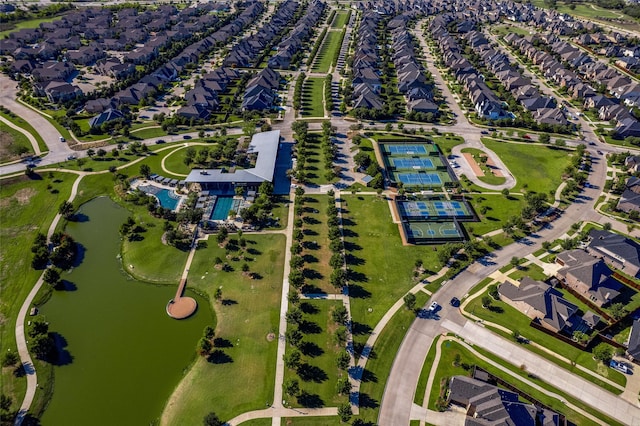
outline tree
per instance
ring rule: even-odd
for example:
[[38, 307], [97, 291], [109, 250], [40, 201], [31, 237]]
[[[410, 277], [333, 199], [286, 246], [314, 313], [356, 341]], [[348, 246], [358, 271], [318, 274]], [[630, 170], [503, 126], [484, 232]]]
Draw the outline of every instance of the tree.
[[295, 329], [288, 329], [285, 334], [286, 341], [292, 346], [297, 347], [301, 344], [303, 335], [302, 334], [299, 330]]
[[47, 335], [39, 335], [30, 340], [32, 351], [37, 358], [42, 360], [46, 360], [50, 355], [54, 347], [52, 339]]
[[352, 388], [352, 386], [348, 378], [344, 377], [346, 378], [342, 378], [338, 379], [336, 387], [337, 393], [340, 395], [345, 395], [349, 394]]
[[290, 379], [285, 382], [284, 386], [284, 390], [287, 395], [293, 397], [295, 397], [299, 395], [301, 390], [299, 384], [299, 382], [295, 379]]
[[340, 324], [346, 324], [346, 323], [348, 319], [348, 314], [347, 310], [344, 305], [341, 304], [336, 307], [332, 312], [332, 319], [335, 323]]
[[615, 303], [610, 306], [609, 310], [611, 314], [611, 315], [615, 320], [619, 320], [625, 316], [628, 312], [622, 303]]
[[242, 127], [243, 132], [247, 137], [251, 138], [256, 132], [256, 125], [255, 121], [251, 120], [246, 122], [245, 122]]
[[209, 326], [206, 326], [203, 331], [203, 337], [207, 339], [212, 340], [213, 339], [215, 335], [215, 331], [213, 327]]
[[539, 139], [538, 139], [540, 143], [547, 144], [550, 142], [550, 135], [547, 133], [542, 133], [539, 137]]
[[207, 356], [210, 352], [212, 350], [213, 346], [210, 340], [203, 337], [198, 342], [197, 351], [200, 356]]
[[409, 293], [404, 296], [403, 300], [405, 305], [407, 309], [412, 310], [415, 308], [416, 301], [416, 297], [414, 293]]
[[347, 402], [339, 405], [338, 410], [338, 416], [339, 416], [342, 423], [346, 423], [352, 416], [351, 405]]
[[12, 398], [4, 394], [0, 394], [0, 410], [5, 411], [5, 412], [10, 410], [12, 403]]
[[483, 308], [488, 309], [492, 304], [492, 298], [486, 295], [482, 297], [482, 304]]
[[59, 285], [58, 284], [60, 280], [60, 272], [56, 269], [58, 268], [48, 268], [45, 272], [43, 278], [44, 282], [53, 286]]
[[36, 320], [32, 322], [31, 328], [28, 333], [30, 337], [34, 337], [38, 335], [47, 335], [49, 330], [49, 324], [44, 321], [40, 320]]
[[612, 224], [609, 222], [605, 222], [603, 225], [603, 230], [608, 231], [610, 231], [612, 228]]
[[60, 205], [58, 211], [64, 218], [68, 220], [69, 219], [73, 216], [74, 208], [73, 204], [68, 201], [64, 200]]
[[287, 323], [292, 324], [300, 324], [302, 321], [302, 312], [299, 308], [295, 307], [287, 311], [286, 315], [285, 315]]
[[13, 366], [18, 362], [19, 358], [16, 352], [7, 352], [3, 357], [2, 362], [2, 366], [4, 367], [8, 367]]
[[214, 299], [219, 302], [220, 301], [222, 300], [222, 292], [221, 288], [217, 287], [214, 293]]
[[518, 257], [514, 256], [513, 256], [510, 261], [510, 265], [515, 268], [517, 268], [518, 267], [520, 263], [520, 259]]
[[504, 197], [508, 198], [510, 193], [509, 189], [505, 188], [501, 191], [501, 192], [503, 196], [506, 196]]
[[91, 149], [88, 149], [86, 153], [87, 153], [87, 154], [91, 159], [95, 154], [95, 150], [90, 148]]
[[292, 305], [296, 305], [299, 303], [300, 299], [299, 293], [296, 291], [290, 291], [288, 294], [288, 300]]
[[610, 360], [613, 354], [612, 347], [605, 343], [601, 343], [596, 346], [592, 349], [593, 358], [598, 361], [605, 363]]
[[140, 167], [140, 174], [146, 179], [148, 179], [151, 173], [151, 171], [150, 167], [146, 164], [142, 164]]
[[300, 352], [296, 350], [292, 350], [285, 354], [283, 357], [284, 364], [287, 368], [292, 369], [297, 369], [297, 368], [300, 364], [301, 360], [301, 356]]
[[203, 422], [204, 426], [222, 426], [225, 424], [218, 417], [214, 412], [211, 412], [205, 416]]
[[551, 242], [547, 241], [544, 241], [542, 244], [542, 248], [547, 251], [549, 251], [551, 248]]
[[335, 269], [332, 273], [330, 277], [330, 281], [333, 286], [338, 289], [342, 288], [346, 283], [346, 272], [342, 269]]
[[490, 285], [488, 288], [488, 293], [493, 299], [498, 300], [500, 296], [499, 295], [498, 289], [497, 285], [493, 284], [495, 285]]
[[304, 284], [304, 276], [301, 271], [297, 270], [292, 270], [289, 275], [289, 282], [293, 287], [297, 289], [301, 288]]
[[339, 369], [344, 370], [346, 371], [349, 367], [350, 362], [351, 358], [348, 352], [344, 351], [342, 351], [337, 355], [336, 360], [336, 364]]

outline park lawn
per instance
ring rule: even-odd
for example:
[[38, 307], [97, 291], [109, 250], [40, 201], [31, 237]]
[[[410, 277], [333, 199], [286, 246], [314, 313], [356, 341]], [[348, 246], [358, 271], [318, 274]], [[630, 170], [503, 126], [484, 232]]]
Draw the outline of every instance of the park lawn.
[[249, 420], [245, 422], [242, 423], [243, 426], [271, 426], [272, 424], [272, 419], [270, 418], [260, 418], [262, 419], [257, 419]]
[[305, 263], [305, 268], [303, 273], [305, 276], [305, 285], [303, 289], [303, 293], [336, 293], [336, 289], [329, 283], [329, 278], [333, 270], [329, 263], [332, 253], [329, 248], [330, 241], [328, 237], [327, 215], [326, 213], [331, 197], [324, 195], [317, 196], [303, 195], [306, 199], [304, 206], [303, 223], [304, 243], [317, 243], [305, 247], [302, 253]]
[[310, 77], [305, 80], [302, 91], [302, 116], [320, 117], [325, 117], [324, 106], [324, 78], [314, 77]]
[[513, 25], [502, 25], [498, 26], [491, 27], [491, 32], [501, 36], [505, 36], [511, 33], [514, 33], [522, 36], [526, 36], [530, 34], [530, 32], [518, 26]]
[[131, 130], [130, 133], [129, 139], [134, 140], [139, 140], [150, 139], [152, 138], [166, 136], [167, 132], [163, 130], [161, 126], [155, 126], [153, 127], [147, 127], [141, 128], [137, 130]]
[[3, 28], [7, 25], [12, 25], [11, 29], [8, 29], [0, 32], [0, 38], [3, 39], [7, 37], [12, 32], [22, 29], [33, 28], [37, 28], [41, 23], [45, 23], [54, 21], [60, 19], [60, 16], [55, 16], [53, 17], [43, 18], [39, 18], [22, 21], [14, 24], [8, 22], [3, 24]]
[[[31, 267], [31, 246], [37, 232], [46, 234], [60, 204], [69, 197], [72, 185], [77, 175], [59, 172], [42, 172], [39, 179], [31, 179], [23, 175], [3, 181], [0, 187], [0, 241], [4, 242], [2, 246], [2, 262], [0, 270], [0, 317], [4, 319], [0, 323], [0, 340], [2, 344], [2, 351], [16, 351], [15, 334], [16, 320], [20, 307], [42, 272]], [[2, 368], [2, 379], [0, 383], [0, 391], [13, 399], [12, 409], [18, 409], [26, 389], [26, 379], [14, 376], [12, 368]], [[41, 409], [46, 402], [42, 393], [38, 392], [33, 410]], [[38, 371], [42, 368], [47, 369], [45, 364], [35, 360]]]
[[321, 134], [319, 133], [308, 133], [308, 138], [305, 146], [307, 154], [307, 158], [305, 166], [305, 170], [308, 183], [312, 185], [319, 185], [328, 184], [337, 181], [338, 177], [334, 177], [330, 182], [325, 176], [326, 172], [324, 156], [322, 151]]
[[464, 143], [464, 139], [459, 136], [454, 136], [447, 135], [443, 136], [433, 136], [433, 140], [435, 144], [439, 147], [442, 153], [446, 156], [450, 155], [452, 148], [456, 146]]
[[[146, 158], [139, 162], [135, 162], [136, 166], [128, 169], [130, 175], [138, 175], [140, 170], [140, 165], [145, 164], [149, 166], [152, 174], [153, 173], [174, 179], [184, 179], [185, 175], [181, 174], [176, 174], [169, 171], [163, 170], [162, 165], [164, 158], [168, 156], [177, 149], [174, 145], [170, 147], [167, 147], [167, 151], [161, 150], [150, 153]], [[172, 164], [177, 164], [182, 161], [178, 159], [182, 158], [181, 154], [177, 154], [172, 160], [178, 160]], [[126, 158], [136, 158], [131, 155]], [[170, 167], [169, 170], [173, 170]]]
[[[303, 334], [303, 342], [300, 347], [301, 356], [301, 365], [298, 370], [306, 372], [308, 377], [304, 378], [298, 373], [285, 368], [284, 383], [292, 379], [298, 380], [302, 392], [306, 395], [302, 398], [292, 398], [285, 394], [283, 398], [287, 401], [287, 406], [315, 408], [336, 406], [349, 400], [347, 395], [339, 396], [336, 391], [338, 377], [347, 377], [347, 373], [339, 370], [336, 365], [336, 355], [345, 348], [336, 344], [334, 340], [334, 333], [338, 327], [331, 318], [331, 311], [343, 303], [341, 301], [329, 300], [302, 300], [299, 307], [303, 312], [303, 320], [305, 325], [300, 327]], [[287, 351], [292, 350], [291, 346], [287, 344]], [[297, 326], [289, 324], [288, 328]]]
[[467, 153], [471, 154], [473, 158], [476, 163], [484, 173], [482, 176], [478, 176], [478, 179], [483, 182], [490, 185], [498, 185], [503, 184], [506, 180], [506, 178], [502, 176], [498, 176], [494, 175], [491, 169], [487, 166], [486, 162], [479, 161], [481, 158], [488, 156], [485, 152], [479, 149], [475, 148], [465, 148], [460, 151], [463, 153]]
[[19, 152], [24, 151], [23, 155], [33, 155], [35, 152], [28, 138], [22, 133], [17, 130], [7, 126], [4, 122], [0, 122], [0, 138], [3, 142], [2, 151], [0, 151], [0, 162], [5, 162], [13, 160], [18, 160], [21, 156]]
[[36, 140], [40, 149], [42, 153], [48, 152], [48, 148], [42, 137], [33, 127], [30, 123], [22, 118], [11, 113], [11, 115], [4, 112], [0, 110], [0, 115], [10, 121], [14, 124], [17, 125], [32, 134], [32, 135]]
[[[472, 222], [465, 224], [466, 230], [472, 229], [474, 235], [481, 235], [497, 229], [501, 229], [508, 219], [513, 216], [519, 216], [522, 209], [526, 204], [521, 196], [510, 195], [507, 197], [501, 194], [465, 194], [465, 199], [470, 202], [479, 218], [481, 222]], [[482, 213], [483, 207], [487, 209], [484, 215]]]
[[[186, 177], [192, 169], [192, 167], [184, 163], [186, 156], [186, 150], [188, 147], [183, 144], [181, 144], [166, 154], [158, 170], [154, 170], [154, 173], [161, 174], [168, 172], [175, 176], [179, 176]], [[203, 149], [203, 147], [211, 145], [206, 143], [202, 143], [198, 144], [191, 144], [190, 147], [193, 147], [196, 151], [196, 153]], [[164, 165], [164, 168], [161, 166]]]
[[[396, 354], [408, 329], [416, 318], [415, 312], [403, 307], [397, 311], [379, 335], [368, 359], [363, 373], [359, 399], [360, 407], [360, 415], [356, 417], [372, 424], [377, 424], [380, 405], [386, 384], [386, 380], [389, 376]], [[417, 292], [416, 297], [416, 307], [422, 307], [428, 302], [429, 296], [423, 292]]]
[[328, 31], [325, 36], [323, 43], [314, 61], [311, 71], [313, 73], [327, 73], [331, 66], [336, 53], [341, 48], [340, 43], [342, 36], [342, 31]]
[[[499, 324], [511, 330], [516, 330], [525, 338], [535, 342], [544, 347], [551, 348], [558, 354], [614, 382], [624, 386], [627, 378], [621, 373], [609, 368], [600, 368], [602, 364], [594, 360], [591, 353], [574, 347], [529, 326], [531, 320], [526, 316], [502, 301], [492, 301], [492, 306], [497, 309], [491, 310], [482, 308], [481, 298], [477, 297], [466, 306], [465, 310], [487, 321]], [[618, 395], [620, 391], [568, 364], [531, 345], [526, 345], [527, 349], [572, 372]], [[507, 339], [512, 337], [498, 330], [493, 330]], [[503, 312], [496, 312], [500, 308]]]
[[[558, 412], [566, 415], [568, 419], [577, 425], [590, 425], [594, 422], [569, 408], [560, 400], [550, 397], [527, 384], [519, 381], [510, 375], [474, 355], [456, 341], [443, 342], [442, 354], [434, 378], [433, 386], [430, 392], [429, 408], [434, 409], [440, 392], [441, 381], [447, 380], [456, 375], [469, 376], [471, 371], [462, 367], [476, 365], [492, 374], [513, 385], [522, 391]], [[601, 414], [569, 397], [574, 404], [609, 422], [608, 424], [617, 424]], [[527, 379], [552, 392], [562, 394], [562, 392], [535, 378], [527, 377]], [[492, 356], [484, 354], [489, 358], [503, 365], [520, 376], [521, 374], [516, 368]], [[456, 355], [460, 355], [460, 365], [455, 367], [454, 362]]]
[[[212, 411], [225, 421], [244, 412], [265, 408], [273, 403], [279, 312], [283, 274], [285, 236], [276, 234], [262, 235], [245, 235], [247, 242], [247, 256], [254, 260], [227, 260], [234, 270], [226, 273], [215, 269], [213, 259], [217, 257], [225, 258], [225, 249], [218, 246], [214, 235], [210, 237], [206, 248], [197, 250], [188, 277], [188, 287], [208, 297], [214, 307], [217, 319], [216, 336], [223, 339], [221, 349], [226, 356], [209, 362], [200, 356], [169, 399], [162, 415], [161, 424], [202, 424], [203, 416]], [[260, 279], [252, 279], [242, 274], [241, 267], [245, 261], [250, 265], [250, 270], [260, 275]], [[222, 286], [222, 302], [214, 302], [214, 291]], [[275, 340], [267, 340], [268, 333], [275, 333]], [[238, 238], [231, 233], [230, 238]]]
[[340, 29], [344, 28], [347, 23], [350, 16], [350, 11], [338, 11], [335, 16], [331, 26], [332, 29]]
[[525, 266], [521, 266], [509, 276], [515, 280], [519, 280], [526, 276], [534, 280], [543, 281], [548, 277], [544, 273], [543, 269], [539, 266], [532, 263]]
[[485, 146], [493, 151], [500, 157], [517, 181], [513, 191], [520, 192], [524, 189], [535, 192], [548, 194], [556, 189], [562, 181], [562, 173], [570, 163], [573, 151], [550, 146], [536, 146], [521, 144], [512, 144], [501, 142], [496, 142], [490, 139], [482, 138]]
[[354, 333], [354, 343], [356, 354], [360, 353], [371, 331], [389, 308], [417, 283], [413, 276], [416, 260], [422, 260], [424, 268], [433, 273], [441, 268], [434, 246], [403, 246], [399, 234], [398, 225], [392, 222], [387, 201], [376, 196], [343, 195], [342, 194], [343, 225], [345, 236], [346, 263], [351, 270], [348, 278]]

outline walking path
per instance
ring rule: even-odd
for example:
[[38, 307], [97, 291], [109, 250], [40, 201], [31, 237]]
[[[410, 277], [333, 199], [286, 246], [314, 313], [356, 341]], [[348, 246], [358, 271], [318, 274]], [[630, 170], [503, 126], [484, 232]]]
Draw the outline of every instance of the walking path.
[[[168, 315], [175, 319], [184, 319], [189, 317], [197, 310], [197, 304], [196, 300], [190, 297], [184, 297], [184, 291], [186, 286], [189, 269], [195, 255], [198, 246], [197, 241], [198, 231], [196, 227], [194, 231], [194, 236], [180, 282], [175, 297], [168, 302], [166, 310]], [[208, 237], [208, 234], [205, 238], [205, 241]]]

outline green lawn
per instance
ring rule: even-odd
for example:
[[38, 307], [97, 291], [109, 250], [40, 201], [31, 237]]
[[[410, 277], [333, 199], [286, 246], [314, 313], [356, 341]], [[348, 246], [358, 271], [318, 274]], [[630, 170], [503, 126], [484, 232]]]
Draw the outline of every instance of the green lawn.
[[336, 14], [331, 26], [332, 29], [339, 29], [344, 28], [348, 21], [350, 15], [350, 11], [338, 11]]
[[[193, 166], [189, 166], [184, 163], [186, 156], [186, 148], [189, 148], [183, 144], [182, 144], [173, 150], [165, 155], [164, 164], [166, 171], [161, 167], [162, 162], [157, 170], [153, 170], [154, 173], [163, 174], [167, 171], [174, 176], [179, 176], [186, 177], [190, 172]], [[206, 147], [209, 148], [210, 144], [202, 143], [202, 145], [192, 145], [197, 152]]]
[[[304, 325], [300, 327], [304, 337], [300, 349], [302, 354], [301, 365], [297, 372], [285, 368], [284, 382], [293, 379], [298, 380], [303, 397], [293, 398], [285, 394], [284, 398], [289, 406], [298, 407], [312, 407], [335, 406], [348, 401], [347, 395], [339, 396], [336, 390], [337, 382], [339, 377], [347, 377], [347, 373], [339, 370], [336, 366], [336, 355], [343, 349], [334, 342], [334, 335], [337, 325], [332, 321], [330, 312], [342, 303], [341, 301], [319, 300], [305, 300], [300, 303], [300, 309], [304, 312], [303, 317]], [[291, 346], [287, 345], [287, 352], [293, 350]], [[287, 327], [296, 327], [294, 324]]]
[[324, 117], [324, 78], [315, 77], [310, 77], [305, 80], [302, 91], [302, 116], [320, 117]]
[[[53, 17], [47, 18], [42, 18], [27, 20], [17, 23], [10, 28], [12, 29], [5, 30], [0, 32], [0, 38], [3, 39], [7, 37], [10, 33], [21, 29], [32, 28], [37, 28], [41, 23], [50, 22], [60, 19], [60, 16]], [[9, 25], [9, 23], [5, 23], [4, 25]]]
[[[72, 174], [56, 172], [41, 174], [39, 179], [30, 179], [24, 176], [2, 181], [0, 188], [0, 241], [2, 241], [2, 261], [0, 271], [0, 318], [0, 337], [2, 351], [16, 350], [15, 337], [15, 325], [18, 312], [23, 302], [42, 272], [31, 267], [31, 246], [37, 232], [46, 234], [60, 204], [68, 198], [73, 183], [77, 176]], [[12, 368], [2, 368], [1, 392], [13, 398], [13, 408], [17, 409], [22, 401], [26, 387], [26, 379], [14, 376]], [[34, 406], [36, 410], [43, 407], [42, 393], [38, 392]], [[48, 367], [36, 360], [36, 368], [46, 377]]]
[[168, 134], [160, 127], [154, 127], [148, 128], [142, 128], [139, 130], [131, 130], [129, 139], [136, 140], [143, 140], [148, 139], [165, 136]]
[[[499, 324], [511, 330], [516, 330], [524, 337], [544, 347], [551, 348], [559, 355], [577, 363], [621, 385], [625, 384], [626, 378], [623, 374], [604, 366], [593, 359], [590, 352], [583, 351], [529, 326], [530, 321], [528, 317], [502, 301], [492, 301], [494, 310], [484, 309], [480, 297], [470, 301], [465, 310], [487, 321]], [[568, 370], [589, 380], [595, 384], [619, 395], [620, 391], [604, 383], [560, 360], [533, 346], [529, 345], [527, 349], [540, 355]], [[497, 333], [509, 338], [511, 336], [496, 330]]]
[[[456, 375], [469, 376], [470, 372], [464, 366], [476, 365], [509, 383], [558, 412], [564, 414], [577, 425], [592, 425], [592, 421], [570, 409], [560, 400], [550, 397], [509, 375], [483, 360], [470, 353], [467, 349], [456, 342], [443, 342], [442, 347], [442, 355], [434, 378], [433, 387], [430, 392], [429, 408], [434, 409], [440, 391], [441, 381], [446, 380]], [[556, 389], [537, 379], [527, 377], [527, 379], [552, 392], [562, 394], [561, 390]], [[571, 402], [596, 415], [595, 411], [570, 398]], [[506, 365], [510, 370], [522, 376], [521, 371], [510, 365]], [[455, 356], [460, 355], [460, 363], [458, 367], [454, 365]], [[605, 417], [602, 418], [611, 423], [611, 419]], [[504, 361], [493, 359], [503, 365]]]
[[306, 293], [335, 293], [336, 289], [329, 283], [329, 278], [333, 270], [329, 263], [332, 253], [329, 248], [330, 241], [328, 237], [328, 227], [326, 221], [327, 215], [326, 213], [330, 198], [326, 195], [314, 196], [305, 195], [306, 201], [304, 205], [303, 226], [305, 248], [301, 254], [305, 260], [305, 288], [302, 290]]
[[412, 277], [416, 260], [421, 259], [426, 269], [435, 272], [441, 267], [437, 259], [437, 253], [432, 246], [402, 246], [397, 224], [392, 222], [387, 201], [374, 196], [342, 195], [343, 222], [347, 263], [352, 272], [349, 277], [349, 288], [351, 300], [351, 310], [354, 323], [354, 342], [356, 353], [360, 352], [371, 331], [389, 308], [418, 282]]
[[515, 144], [494, 141], [487, 138], [482, 138], [483, 143], [500, 157], [517, 181], [513, 191], [518, 192], [525, 190], [548, 194], [556, 189], [562, 181], [562, 173], [569, 164], [573, 151], [550, 146]]
[[306, 157], [307, 157], [305, 167], [306, 177], [309, 184], [316, 185], [322, 185], [337, 181], [338, 179], [334, 177], [332, 181], [328, 181], [325, 175], [326, 173], [324, 157], [322, 152], [321, 133], [309, 133], [305, 147], [307, 152]]
[[4, 122], [0, 122], [0, 141], [2, 141], [2, 146], [0, 146], [0, 162], [4, 162], [18, 160], [22, 156], [18, 153], [24, 150], [23, 155], [32, 155], [35, 153], [30, 142], [26, 136], [20, 132], [4, 124]]
[[514, 33], [519, 35], [526, 36], [530, 34], [527, 30], [515, 25], [501, 25], [497, 26], [493, 26], [491, 29], [491, 33], [497, 34], [501, 36], [505, 36], [511, 33]]
[[525, 203], [521, 196], [512, 196], [506, 197], [501, 194], [465, 194], [465, 199], [471, 203], [482, 222], [475, 222], [464, 224], [467, 229], [472, 228], [475, 235], [482, 235], [486, 233], [497, 229], [501, 229], [508, 219], [513, 216], [518, 216]]
[[451, 149], [456, 146], [464, 143], [464, 139], [459, 136], [453, 136], [448, 135], [444, 136], [433, 136], [433, 140], [435, 144], [437, 144], [445, 156], [451, 155]]
[[[210, 238], [207, 247], [197, 252], [190, 269], [188, 280], [188, 286], [198, 292], [207, 295], [212, 302], [217, 316], [216, 337], [223, 339], [219, 343], [219, 350], [224, 353], [208, 361], [200, 357], [171, 396], [163, 413], [161, 424], [202, 424], [203, 417], [212, 410], [222, 419], [227, 420], [243, 412], [264, 408], [273, 402], [279, 312], [285, 244], [284, 235], [245, 235], [247, 249], [244, 260], [227, 260], [233, 269], [232, 273], [220, 271], [214, 267], [213, 259], [218, 256], [225, 259], [225, 250], [217, 245], [215, 236]], [[250, 265], [250, 271], [260, 275], [260, 279], [252, 279], [242, 274], [241, 267], [244, 262]], [[218, 287], [222, 287], [222, 302], [214, 302], [213, 294]], [[268, 339], [269, 333], [275, 333], [275, 340]], [[229, 238], [237, 238], [232, 234]]]
[[[5, 118], [11, 121], [12, 123], [17, 125], [32, 134], [36, 140], [41, 151], [42, 152], [48, 152], [48, 148], [46, 144], [40, 134], [35, 130], [31, 124], [22, 118], [18, 116], [9, 115], [4, 112], [0, 111], [0, 115]], [[31, 146], [30, 142], [28, 146]]]
[[436, 339], [429, 349], [427, 356], [424, 363], [420, 374], [419, 379], [414, 398], [414, 403], [422, 406], [425, 394], [426, 394], [426, 388], [429, 376], [435, 360], [436, 352], [436, 345], [437, 341]]
[[340, 49], [340, 42], [342, 35], [342, 31], [328, 31], [326, 34], [322, 45], [318, 52], [311, 70], [312, 73], [327, 73], [331, 67], [336, 51]]
[[519, 280], [523, 277], [526, 276], [534, 280], [543, 281], [548, 277], [544, 273], [542, 268], [535, 264], [531, 264], [524, 266], [522, 266], [511, 274], [509, 276], [515, 280]]
[[[305, 417], [301, 417], [283, 418], [283, 424], [289, 426], [339, 426], [344, 425], [337, 416], [311, 417], [303, 416]], [[246, 425], [243, 422], [242, 426]]]

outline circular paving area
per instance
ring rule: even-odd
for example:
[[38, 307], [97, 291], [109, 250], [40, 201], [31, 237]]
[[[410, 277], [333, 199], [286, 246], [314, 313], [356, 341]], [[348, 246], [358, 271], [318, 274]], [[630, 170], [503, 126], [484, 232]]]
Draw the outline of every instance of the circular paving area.
[[180, 298], [173, 299], [168, 302], [166, 309], [168, 315], [173, 318], [178, 319], [184, 319], [190, 316], [195, 312], [197, 308], [197, 304], [196, 300], [190, 297], [178, 297]]

